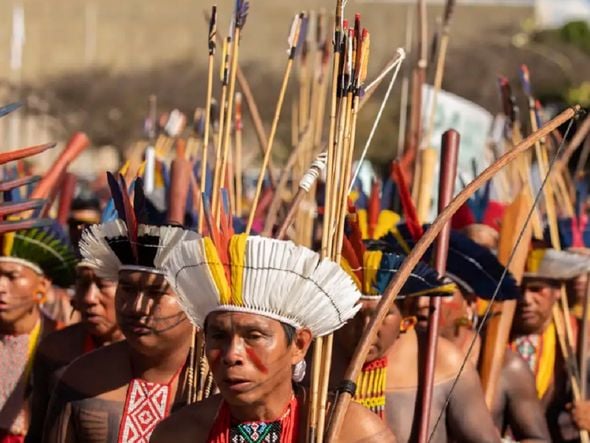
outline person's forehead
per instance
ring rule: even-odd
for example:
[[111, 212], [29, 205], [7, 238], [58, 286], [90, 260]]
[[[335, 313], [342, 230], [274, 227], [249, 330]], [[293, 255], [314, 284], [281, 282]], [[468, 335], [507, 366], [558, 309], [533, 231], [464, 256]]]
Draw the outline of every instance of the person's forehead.
[[559, 280], [555, 280], [541, 277], [525, 277], [522, 282], [522, 287], [525, 288], [535, 286], [535, 287], [550, 288], [558, 288], [561, 283]]
[[281, 326], [280, 321], [258, 314], [241, 312], [227, 311], [212, 312], [207, 318], [207, 323], [208, 327], [229, 328], [261, 327], [271, 329], [280, 328]]
[[156, 286], [160, 286], [167, 285], [167, 282], [163, 275], [158, 273], [145, 271], [127, 270], [123, 270], [119, 272], [119, 283], [123, 282], [129, 284], [139, 287]]

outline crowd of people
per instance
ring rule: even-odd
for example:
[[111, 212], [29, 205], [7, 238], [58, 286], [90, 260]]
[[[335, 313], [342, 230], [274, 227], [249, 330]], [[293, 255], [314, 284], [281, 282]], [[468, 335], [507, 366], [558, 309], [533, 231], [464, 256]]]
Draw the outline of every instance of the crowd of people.
[[[255, 191], [243, 177], [241, 95], [234, 95], [239, 38], [248, 10], [247, 2], [237, 1], [232, 38], [226, 41], [220, 115], [215, 116], [209, 107], [196, 113], [192, 129], [177, 109], [158, 118], [152, 98], [144, 139], [129, 152], [119, 171], [108, 172], [99, 191], [66, 171], [71, 160], [90, 143], [82, 134], [75, 135], [43, 177], [29, 176], [28, 158], [52, 146], [44, 145], [1, 155], [0, 254], [0, 443], [143, 443], [394, 442], [590, 442], [590, 400], [587, 396], [590, 300], [590, 244], [584, 174], [572, 177], [566, 165], [538, 190], [530, 185], [533, 163], [543, 172], [547, 153], [565, 140], [557, 131], [534, 134], [539, 158], [523, 160], [463, 203], [437, 241], [410, 270], [406, 265], [430, 232], [422, 210], [431, 199], [419, 176], [427, 173], [416, 145], [392, 164], [392, 174], [375, 178], [369, 191], [352, 177], [356, 116], [363, 102], [369, 38], [357, 14], [353, 25], [336, 20], [333, 91], [328, 95], [329, 45], [317, 45], [317, 75], [306, 87], [304, 74], [300, 82], [299, 119], [291, 158], [278, 180], [268, 168], [284, 94], [279, 100]], [[299, 46], [309, 16], [300, 13], [291, 27], [287, 80], [294, 59], [304, 73]], [[324, 149], [320, 97], [332, 101], [327, 150], [315, 158]], [[518, 122], [507, 120], [506, 139], [511, 149], [520, 147]], [[213, 8], [209, 37], [209, 59], [215, 54], [216, 12]], [[542, 207], [535, 206], [533, 194], [543, 195]], [[15, 106], [0, 108], [0, 116], [8, 114]], [[318, 43], [331, 38], [318, 31]]]

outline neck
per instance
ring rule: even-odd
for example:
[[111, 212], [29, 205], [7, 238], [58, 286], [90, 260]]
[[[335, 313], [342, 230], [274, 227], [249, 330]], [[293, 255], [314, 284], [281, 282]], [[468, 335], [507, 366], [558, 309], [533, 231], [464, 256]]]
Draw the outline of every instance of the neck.
[[232, 417], [237, 420], [242, 422], [257, 421], [265, 421], [269, 422], [278, 420], [285, 411], [293, 395], [293, 389], [290, 378], [287, 383], [275, 388], [267, 397], [254, 404], [240, 405], [229, 405]]
[[40, 319], [40, 312], [37, 306], [34, 306], [31, 310], [16, 320], [11, 322], [4, 322], [0, 320], [0, 334], [5, 335], [16, 335], [27, 334], [31, 333], [36, 325]]
[[158, 353], [144, 354], [130, 347], [129, 348], [131, 367], [133, 377], [154, 383], [168, 383], [172, 378], [186, 362], [189, 350], [189, 341], [171, 349], [167, 349]]

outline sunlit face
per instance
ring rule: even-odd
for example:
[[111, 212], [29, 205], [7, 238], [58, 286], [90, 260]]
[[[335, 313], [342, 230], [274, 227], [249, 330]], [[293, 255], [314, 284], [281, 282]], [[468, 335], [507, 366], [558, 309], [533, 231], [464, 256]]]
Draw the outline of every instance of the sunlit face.
[[49, 285], [48, 281], [27, 266], [14, 262], [0, 262], [0, 323], [7, 324], [12, 324], [30, 314], [34, 309], [38, 309], [38, 306]]
[[206, 355], [216, 383], [228, 404], [238, 406], [260, 404], [277, 392], [277, 388], [291, 383], [292, 367], [304, 358], [312, 338], [308, 329], [301, 329], [296, 331], [294, 339], [289, 343], [284, 329], [279, 321], [255, 314], [232, 312], [215, 312], [208, 315], [205, 331]]
[[72, 304], [76, 310], [80, 312], [82, 320], [90, 334], [98, 338], [110, 339], [115, 335], [118, 330], [115, 305], [115, 295], [117, 286], [116, 282], [111, 281], [99, 278], [91, 268], [87, 267], [79, 267], [77, 271], [74, 298], [73, 296]]
[[[356, 316], [335, 333], [335, 339], [338, 344], [340, 352], [345, 352], [350, 359], [364, 331], [376, 313], [379, 300], [361, 300], [362, 307]], [[402, 317], [399, 310], [395, 304], [390, 309], [385, 318], [375, 340], [371, 345], [366, 361], [369, 362], [381, 358], [386, 355], [399, 336]]]
[[115, 297], [116, 316], [121, 330], [129, 343], [133, 346], [141, 349], [145, 352], [162, 350], [177, 346], [191, 336], [192, 327], [186, 316], [182, 310], [175, 295], [162, 275], [147, 272], [123, 270], [119, 274], [119, 280]]
[[474, 308], [464, 296], [459, 289], [456, 289], [451, 297], [442, 297], [440, 307], [440, 324], [439, 322], [440, 333], [443, 337], [450, 338], [454, 337], [456, 334], [458, 329], [469, 316], [470, 318], [470, 311]]
[[551, 321], [553, 306], [560, 296], [560, 288], [558, 283], [540, 279], [528, 279], [523, 282], [523, 295], [517, 304], [515, 318], [513, 323], [515, 332], [523, 334], [535, 334], [542, 333]]

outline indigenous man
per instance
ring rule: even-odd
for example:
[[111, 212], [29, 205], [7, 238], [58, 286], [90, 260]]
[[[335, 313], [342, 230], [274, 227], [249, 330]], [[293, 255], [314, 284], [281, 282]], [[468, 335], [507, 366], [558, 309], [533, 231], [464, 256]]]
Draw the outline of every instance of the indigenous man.
[[[554, 308], [560, 297], [563, 283], [583, 273], [587, 273], [590, 266], [588, 258], [572, 253], [548, 249], [533, 249], [529, 255], [525, 277], [523, 281], [523, 297], [518, 303], [512, 330], [511, 347], [525, 359], [535, 376], [537, 393], [545, 410], [552, 442], [577, 441], [578, 432], [572, 421], [572, 417], [566, 410], [566, 406], [571, 400], [571, 390], [563, 356], [560, 350], [553, 316]], [[585, 423], [584, 404], [578, 404], [574, 416], [579, 424]]]
[[[419, 423], [416, 414], [421, 356], [425, 355], [426, 343], [426, 334], [408, 327], [409, 323], [403, 320], [398, 307], [394, 305], [388, 314], [369, 353], [358, 384], [357, 401], [369, 406], [389, 425], [399, 442], [416, 441]], [[482, 442], [498, 442], [500, 438], [485, 404], [477, 371], [468, 362], [451, 395], [451, 389], [463, 362], [463, 355], [449, 342], [441, 337], [439, 341], [435, 371], [433, 401], [429, 433], [433, 442], [461, 441]], [[361, 311], [355, 318], [335, 334], [338, 352], [334, 352], [333, 365], [336, 378], [343, 372], [352, 357], [351, 353], [376, 310], [382, 292], [398, 269], [404, 257], [379, 251], [364, 251], [362, 244], [352, 244], [344, 249], [343, 255], [363, 292]], [[449, 291], [449, 285], [443, 288], [435, 272], [421, 264], [413, 272], [418, 275], [417, 282], [423, 281], [422, 287], [414, 290], [403, 288], [404, 293], [441, 294]], [[432, 282], [430, 287], [424, 286], [427, 279]], [[423, 277], [434, 274], [434, 278]]]
[[[186, 375], [185, 367], [191, 343], [192, 328], [180, 307], [176, 296], [165, 280], [156, 262], [177, 242], [192, 233], [175, 227], [146, 225], [145, 207], [136, 207], [118, 214], [122, 218], [100, 225], [94, 225], [84, 232], [80, 247], [84, 259], [91, 263], [100, 278], [118, 282], [115, 298], [116, 318], [126, 340], [102, 347], [78, 359], [67, 368], [59, 381], [52, 398], [45, 422], [44, 441], [51, 442], [147, 442], [156, 424], [173, 410], [185, 403], [184, 382]], [[116, 196], [122, 196], [126, 189], [123, 185], [118, 192], [113, 192], [116, 208], [130, 207], [129, 201], [118, 201]], [[136, 181], [135, 195], [142, 194]]]
[[33, 406], [32, 421], [27, 436], [27, 442], [40, 442], [44, 420], [51, 393], [59, 376], [67, 365], [80, 356], [102, 346], [121, 340], [123, 336], [116, 322], [115, 301], [116, 282], [99, 277], [93, 268], [92, 263], [83, 261], [77, 265], [75, 290], [72, 304], [74, 308], [81, 316], [82, 321], [50, 334], [40, 343], [33, 367]]
[[[260, 237], [235, 235], [225, 240], [219, 238], [217, 248], [209, 238], [186, 242], [175, 250], [164, 265], [169, 280], [179, 295], [190, 318], [205, 331], [206, 356], [221, 394], [185, 408], [162, 422], [153, 435], [152, 442], [273, 442], [292, 443], [305, 440], [305, 390], [291, 381], [295, 373], [301, 378], [301, 367], [312, 339], [333, 332], [356, 313], [359, 294], [352, 282], [337, 264], [327, 260], [320, 261], [318, 254], [289, 242]], [[375, 415], [357, 404], [348, 409], [343, 429], [337, 442], [393, 442], [392, 434]]]
[[46, 227], [2, 235], [3, 253], [0, 259], [0, 442], [23, 442], [30, 420], [30, 378], [32, 365], [39, 341], [58, 326], [41, 311], [40, 306], [52, 283], [66, 287], [73, 283], [75, 255], [58, 223]]

